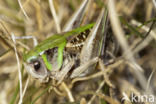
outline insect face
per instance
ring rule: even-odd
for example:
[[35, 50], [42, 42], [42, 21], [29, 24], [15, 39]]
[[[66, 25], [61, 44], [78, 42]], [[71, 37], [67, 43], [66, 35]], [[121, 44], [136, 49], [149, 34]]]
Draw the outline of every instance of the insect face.
[[42, 59], [40, 58], [35, 59], [31, 60], [28, 64], [25, 64], [26, 69], [33, 77], [38, 78], [43, 80], [44, 79], [48, 76], [48, 73], [45, 65]]

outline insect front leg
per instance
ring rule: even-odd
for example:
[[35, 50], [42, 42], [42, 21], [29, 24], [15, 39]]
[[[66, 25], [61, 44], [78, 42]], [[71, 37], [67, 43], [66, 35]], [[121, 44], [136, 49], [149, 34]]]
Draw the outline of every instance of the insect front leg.
[[64, 66], [61, 70], [62, 71], [58, 71], [54, 72], [53, 70], [52, 74], [52, 78], [58, 80], [58, 83], [56, 84], [60, 84], [64, 78], [71, 69], [75, 62], [73, 61], [75, 60], [71, 60], [70, 62], [65, 65]]

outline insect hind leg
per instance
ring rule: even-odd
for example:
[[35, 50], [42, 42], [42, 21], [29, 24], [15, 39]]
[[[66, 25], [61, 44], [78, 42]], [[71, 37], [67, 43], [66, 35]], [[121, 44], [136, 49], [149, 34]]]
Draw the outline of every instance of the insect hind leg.
[[[93, 65], [97, 65], [95, 64], [97, 63], [99, 58], [97, 57], [94, 58], [90, 60], [84, 64], [81, 65], [75, 69], [73, 71], [70, 77], [70, 78], [81, 77], [86, 75], [86, 71], [89, 71], [88, 69]], [[88, 73], [89, 72], [87, 72], [87, 73]]]

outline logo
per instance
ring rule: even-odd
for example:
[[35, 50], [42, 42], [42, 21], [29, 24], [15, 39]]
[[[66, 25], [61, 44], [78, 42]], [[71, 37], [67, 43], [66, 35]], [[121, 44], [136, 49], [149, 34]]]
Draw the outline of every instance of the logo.
[[143, 95], [136, 95], [132, 93], [129, 98], [126, 94], [127, 93], [122, 93], [123, 97], [122, 96], [121, 102], [128, 101], [126, 102], [139, 103], [143, 103], [144, 102], [149, 103], [153, 103], [154, 104], [154, 103], [156, 99], [155, 99], [154, 95], [145, 95], [147, 94]]

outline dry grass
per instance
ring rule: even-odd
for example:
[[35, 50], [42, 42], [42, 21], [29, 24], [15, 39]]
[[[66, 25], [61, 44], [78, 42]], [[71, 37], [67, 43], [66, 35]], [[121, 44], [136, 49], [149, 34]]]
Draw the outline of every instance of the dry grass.
[[[60, 33], [64, 31], [70, 30], [71, 26], [72, 25], [64, 23], [77, 17], [71, 17], [78, 9], [83, 0], [13, 0], [0, 0], [0, 72], [0, 104], [14, 104], [23, 102], [23, 104], [68, 104], [71, 102], [75, 102], [72, 104], [154, 104], [156, 101], [155, 94], [156, 96], [156, 75], [155, 71], [156, 67], [156, 57], [155, 52], [156, 52], [155, 13], [156, 8], [154, 2], [147, 0], [90, 0], [86, 11], [82, 20], [82, 25], [88, 23], [95, 22], [102, 9], [106, 7], [108, 9], [109, 17], [109, 21], [105, 29], [108, 34], [106, 41], [106, 50], [103, 61], [99, 60], [95, 73], [93, 73], [84, 77], [78, 77], [73, 79], [65, 80], [58, 87], [52, 86], [53, 83], [42, 84], [37, 79], [33, 79], [24, 69], [22, 56], [27, 50], [31, 50], [33, 47], [33, 42], [30, 40], [25, 40], [21, 39], [15, 40], [13, 36], [24, 36], [31, 35], [37, 38], [39, 42], [45, 39], [55, 33]], [[155, 99], [153, 103], [144, 101], [140, 102], [132, 102], [131, 99], [132, 95], [140, 96], [143, 95], [152, 95]], [[127, 100], [122, 100], [123, 96], [127, 98]], [[79, 26], [79, 23], [75, 24]]]

